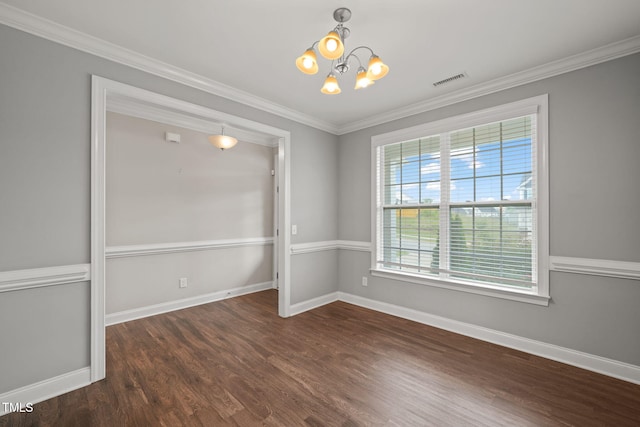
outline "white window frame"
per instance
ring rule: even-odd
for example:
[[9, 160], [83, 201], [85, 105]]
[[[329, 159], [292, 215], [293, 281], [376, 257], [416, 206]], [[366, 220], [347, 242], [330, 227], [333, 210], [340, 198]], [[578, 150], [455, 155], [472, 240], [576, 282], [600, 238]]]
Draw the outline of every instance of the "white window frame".
[[[466, 114], [448, 118], [378, 135], [372, 137], [371, 163], [372, 169], [371, 189], [372, 211], [371, 225], [372, 229], [371, 274], [378, 277], [500, 298], [547, 306], [550, 300], [549, 285], [549, 196], [548, 141], [548, 94], [530, 98]], [[380, 155], [383, 146], [428, 136], [491, 123], [531, 114], [536, 114], [536, 130], [537, 139], [535, 157], [537, 189], [537, 196], [532, 205], [536, 213], [536, 230], [537, 284], [531, 289], [520, 289], [466, 280], [465, 281], [424, 275], [402, 271], [378, 268], [378, 255], [382, 250], [382, 221], [383, 185], [380, 174]]]

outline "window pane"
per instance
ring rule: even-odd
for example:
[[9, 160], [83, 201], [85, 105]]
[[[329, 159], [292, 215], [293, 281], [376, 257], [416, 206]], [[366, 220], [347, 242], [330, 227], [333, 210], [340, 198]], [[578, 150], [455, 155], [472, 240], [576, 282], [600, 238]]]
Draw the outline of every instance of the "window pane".
[[420, 242], [419, 246], [420, 250], [432, 251], [436, 245], [439, 231], [439, 209], [436, 208], [432, 209], [420, 209]]
[[420, 267], [421, 267], [420, 271], [427, 274], [438, 274], [430, 272], [434, 269], [439, 269], [439, 264], [438, 260], [439, 256], [434, 255], [433, 251], [420, 251]]
[[402, 184], [414, 183], [418, 183], [420, 179], [420, 161], [413, 161], [411, 162], [406, 162], [402, 164], [401, 171], [401, 180]]
[[[401, 194], [399, 200], [399, 204], [415, 204], [419, 203], [420, 191], [420, 183], [411, 183], [409, 184], [403, 184], [401, 187]], [[398, 200], [398, 197], [395, 198]]]
[[517, 174], [515, 175], [508, 175], [503, 177], [503, 199], [508, 200], [531, 200], [533, 197], [532, 179], [531, 174]]
[[384, 169], [385, 185], [393, 185], [400, 184], [400, 164], [398, 163], [394, 164], [386, 163]]
[[462, 178], [473, 177], [474, 173], [474, 158], [473, 153], [466, 154], [452, 155], [450, 160], [451, 166], [451, 179], [458, 179]]
[[504, 121], [502, 127], [502, 133], [503, 147], [506, 148], [524, 143], [531, 144], [532, 128], [532, 121], [530, 116], [526, 116], [518, 118]]
[[490, 201], [501, 200], [501, 176], [495, 176], [493, 177], [480, 178], [476, 179], [476, 194], [475, 201]]
[[384, 191], [384, 204], [388, 205], [393, 204], [391, 205], [400, 204], [401, 197], [402, 193], [401, 189], [402, 189], [400, 185], [393, 185], [391, 186], [385, 186]]
[[428, 182], [422, 185], [421, 196], [421, 203], [440, 203], [440, 188], [441, 184], [438, 180], [434, 182]]
[[421, 172], [421, 177], [423, 181], [440, 181], [440, 163], [439, 159], [433, 159], [429, 158], [422, 161], [420, 170]]
[[401, 243], [403, 248], [414, 249], [419, 249], [419, 221], [418, 217], [419, 209], [401, 209], [396, 211], [402, 228], [400, 230], [401, 236]]
[[383, 230], [383, 241], [385, 246], [393, 248], [400, 248], [400, 230], [397, 228], [389, 228], [385, 227]]
[[439, 159], [440, 155], [440, 135], [435, 135], [437, 136], [433, 136], [420, 139], [420, 148], [421, 160]]
[[531, 172], [531, 145], [521, 145], [516, 147], [506, 148], [503, 151], [503, 174], [518, 173]]
[[499, 146], [498, 149], [495, 149], [482, 152], [478, 152], [476, 155], [475, 167], [476, 177], [480, 177], [494, 175], [499, 175], [501, 172], [501, 160]]
[[452, 180], [450, 183], [450, 198], [451, 202], [470, 202], [474, 200], [474, 182], [473, 178], [469, 179]]
[[400, 269], [400, 266], [399, 266], [401, 258], [400, 256], [401, 250], [399, 249], [384, 247], [383, 250], [383, 264], [385, 268], [395, 269], [396, 270]]

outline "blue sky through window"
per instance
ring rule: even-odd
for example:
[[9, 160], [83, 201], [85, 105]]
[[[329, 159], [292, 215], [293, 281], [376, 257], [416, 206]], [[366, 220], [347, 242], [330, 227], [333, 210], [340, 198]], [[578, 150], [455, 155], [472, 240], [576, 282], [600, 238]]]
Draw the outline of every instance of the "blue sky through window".
[[[521, 137], [503, 141], [501, 150], [499, 141], [481, 144], [475, 147], [475, 162], [472, 147], [452, 150], [450, 158], [451, 172], [451, 202], [515, 200], [529, 199], [531, 192], [525, 190], [530, 181], [532, 167], [531, 144], [531, 137]], [[395, 177], [391, 181], [387, 201], [395, 204], [440, 203], [440, 157], [438, 153], [403, 157], [402, 167], [395, 168]], [[475, 196], [474, 193], [474, 171], [475, 175]]]

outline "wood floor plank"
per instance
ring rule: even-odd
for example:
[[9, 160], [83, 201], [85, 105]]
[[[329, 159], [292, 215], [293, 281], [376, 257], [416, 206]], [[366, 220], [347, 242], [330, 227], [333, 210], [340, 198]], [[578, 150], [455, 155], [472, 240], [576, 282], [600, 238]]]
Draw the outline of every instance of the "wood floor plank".
[[107, 379], [36, 405], [32, 413], [13, 413], [0, 418], [0, 426], [110, 426], [385, 426], [640, 426], [640, 386], [520, 352], [341, 302], [337, 302], [285, 320], [277, 316], [277, 291], [271, 290], [107, 327]]

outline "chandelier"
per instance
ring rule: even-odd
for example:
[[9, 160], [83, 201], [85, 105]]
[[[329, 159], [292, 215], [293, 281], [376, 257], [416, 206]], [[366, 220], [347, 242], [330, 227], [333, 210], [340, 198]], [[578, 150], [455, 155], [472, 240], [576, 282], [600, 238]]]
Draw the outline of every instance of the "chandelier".
[[[316, 74], [319, 70], [315, 49], [316, 45], [322, 57], [332, 61], [331, 68], [320, 91], [325, 94], [339, 94], [341, 90], [338, 84], [337, 76], [345, 73], [349, 70], [351, 60], [355, 59], [358, 65], [356, 76], [355, 90], [365, 88], [373, 84], [377, 80], [385, 76], [390, 69], [368, 46], [358, 46], [345, 55], [344, 41], [350, 34], [350, 29], [342, 25], [351, 18], [351, 11], [347, 8], [339, 8], [334, 11], [333, 16], [338, 25], [323, 38], [315, 43], [296, 59], [296, 67], [305, 74]], [[364, 67], [359, 57], [354, 53], [359, 50], [368, 50], [370, 54], [367, 68]]]

